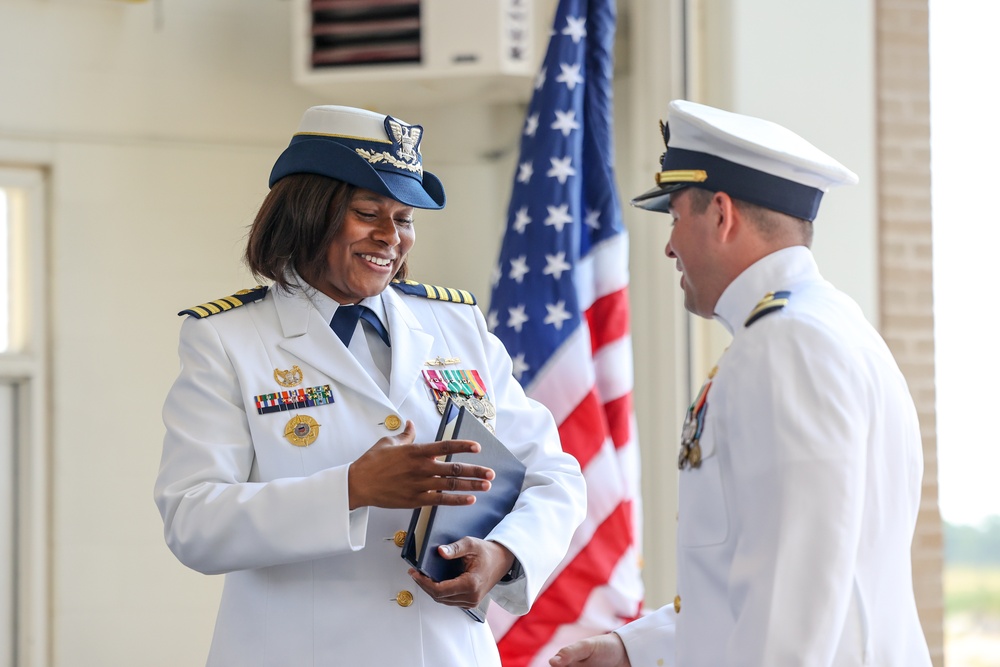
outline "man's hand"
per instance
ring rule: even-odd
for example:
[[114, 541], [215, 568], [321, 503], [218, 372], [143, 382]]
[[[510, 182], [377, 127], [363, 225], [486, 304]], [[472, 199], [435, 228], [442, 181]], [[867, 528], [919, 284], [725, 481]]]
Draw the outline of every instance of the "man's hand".
[[438, 461], [438, 457], [461, 452], [478, 452], [481, 448], [477, 442], [465, 440], [449, 440], [423, 444], [414, 444], [415, 430], [413, 423], [407, 420], [404, 430], [398, 435], [384, 437], [350, 465], [348, 474], [349, 506], [351, 510], [366, 506], [409, 509], [432, 505], [469, 505], [475, 502], [475, 496], [462, 493], [439, 493], [446, 492], [487, 491], [495, 474], [492, 469], [476, 465]]
[[588, 667], [631, 667], [626, 650], [619, 636], [614, 632], [585, 639], [565, 647], [549, 660], [549, 664], [553, 667], [569, 667], [577, 665]]

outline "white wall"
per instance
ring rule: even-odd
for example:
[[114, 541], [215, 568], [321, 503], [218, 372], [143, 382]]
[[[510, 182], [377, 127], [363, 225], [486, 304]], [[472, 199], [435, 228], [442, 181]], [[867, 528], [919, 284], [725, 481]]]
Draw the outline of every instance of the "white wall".
[[306, 107], [324, 101], [293, 86], [288, 75], [288, 4], [283, 2], [174, 0], [164, 3], [162, 28], [154, 22], [154, 5], [103, 1], [6, 0], [0, 7], [0, 164], [44, 166], [48, 174], [50, 296], [49, 389], [43, 413], [51, 432], [50, 453], [50, 608], [46, 627], [33, 628], [32, 640], [48, 638], [49, 646], [26, 646], [23, 664], [60, 666], [191, 665], [204, 663], [221, 579], [201, 576], [180, 566], [165, 547], [151, 493], [162, 434], [159, 406], [176, 370], [177, 311], [251, 284], [237, 262], [245, 228], [266, 189], [267, 170]]
[[[854, 298], [872, 323], [878, 325], [876, 133], [876, 109], [874, 0], [847, 0], [840, 2], [765, 0], [691, 0], [693, 18], [691, 99], [775, 121], [798, 133], [860, 175], [860, 185], [833, 190], [824, 197], [815, 226], [814, 253], [824, 276]], [[709, 369], [729, 336], [718, 326], [695, 328], [707, 339], [699, 353], [698, 365]]]
[[[0, 5], [0, 164], [42, 165], [49, 175], [50, 350], [48, 423], [50, 427], [51, 613], [40, 635], [49, 637], [52, 667], [170, 666], [202, 664], [210, 640], [221, 579], [188, 572], [166, 549], [150, 491], [159, 460], [162, 399], [176, 372], [177, 311], [252, 284], [238, 261], [247, 226], [266, 190], [266, 175], [306, 107], [332, 100], [291, 83], [290, 2], [274, 0], [160, 0], [139, 4], [106, 0], [4, 0]], [[706, 17], [737, 35], [727, 49], [707, 34], [699, 62], [703, 80], [712, 84], [701, 100], [784, 121], [861, 173], [869, 188], [825, 203], [817, 235], [822, 268], [855, 284], [863, 305], [874, 292], [871, 154], [870, 2], [780, 4], [778, 0], [704, 0]], [[403, 89], [399, 107], [383, 110], [426, 127], [425, 162], [446, 184], [450, 205], [442, 212], [418, 212], [418, 242], [412, 262], [416, 278], [469, 289], [485, 300], [505, 215], [523, 110], [515, 105], [488, 107], [470, 103], [430, 109], [407, 107]], [[662, 255], [668, 229], [652, 214], [626, 209], [626, 221], [632, 233], [633, 336], [636, 350], [636, 407], [647, 473], [644, 483], [647, 579], [650, 603], [672, 600], [677, 421], [687, 399], [686, 319], [681, 310], [673, 267]], [[680, 95], [679, 0], [623, 0], [616, 110], [618, 173], [624, 199], [648, 187], [661, 149], [655, 125], [670, 98]], [[794, 34], [787, 53], [759, 46]], [[836, 246], [827, 219], [844, 225]], [[802, 94], [818, 102], [807, 105], [790, 102]]]

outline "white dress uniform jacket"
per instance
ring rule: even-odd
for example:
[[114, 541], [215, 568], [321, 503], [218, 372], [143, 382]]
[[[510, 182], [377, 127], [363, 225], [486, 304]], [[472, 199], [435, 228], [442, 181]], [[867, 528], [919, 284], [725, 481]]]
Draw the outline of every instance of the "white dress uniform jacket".
[[[716, 307], [716, 317], [734, 335], [707, 395], [706, 421], [700, 442], [702, 465], [680, 471], [678, 542], [679, 613], [670, 605], [620, 630], [633, 667], [672, 665], [683, 667], [923, 667], [931, 665], [912, 590], [910, 550], [920, 497], [923, 457], [917, 417], [907, 386], [887, 347], [854, 302], [821, 278], [811, 253], [802, 246], [777, 251], [751, 266], [726, 289]], [[768, 292], [789, 291], [788, 304], [745, 327], [748, 315]]]
[[[524, 613], [567, 550], [573, 532], [585, 515], [585, 487], [577, 462], [562, 451], [553, 417], [543, 406], [527, 398], [512, 376], [510, 359], [476, 307], [401, 294], [390, 288], [381, 295], [391, 341], [391, 369], [388, 395], [380, 390], [301, 291], [288, 294], [273, 288], [262, 299], [204, 319], [187, 318], [182, 325], [179, 349], [181, 370], [162, 411], [167, 431], [154, 495], [164, 521], [166, 542], [180, 561], [199, 572], [227, 575], [208, 663], [226, 667], [326, 666], [330, 665], [499, 666], [499, 656], [488, 625], [473, 621], [461, 609], [435, 603], [409, 576], [394, 534], [408, 528], [412, 510], [348, 509], [348, 465], [384, 436], [401, 432], [407, 418], [416, 425], [416, 443], [434, 440], [440, 416], [421, 372], [436, 357], [461, 359], [453, 368], [478, 370], [496, 407], [495, 433], [528, 466], [524, 489], [513, 512], [488, 537], [511, 549], [523, 569], [523, 577], [495, 587], [490, 596], [511, 613]], [[279, 390], [274, 371], [301, 368], [303, 387], [331, 385], [333, 403], [289, 411], [258, 415], [254, 397]], [[284, 435], [286, 424], [296, 415], [308, 415], [319, 424], [318, 438], [309, 446], [294, 446]]]

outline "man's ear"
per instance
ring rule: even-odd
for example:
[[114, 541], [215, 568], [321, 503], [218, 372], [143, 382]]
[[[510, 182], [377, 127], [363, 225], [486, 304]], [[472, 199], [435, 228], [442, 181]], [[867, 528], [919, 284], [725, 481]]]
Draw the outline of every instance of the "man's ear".
[[724, 243], [733, 240], [740, 224], [740, 217], [738, 212], [731, 197], [724, 192], [718, 191], [713, 194], [710, 205], [710, 209], [716, 217], [716, 231], [719, 241]]

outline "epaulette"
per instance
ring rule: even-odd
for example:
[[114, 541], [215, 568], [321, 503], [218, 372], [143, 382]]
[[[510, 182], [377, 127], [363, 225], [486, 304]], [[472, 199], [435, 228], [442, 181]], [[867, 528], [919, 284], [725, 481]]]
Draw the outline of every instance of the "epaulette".
[[178, 312], [179, 316], [188, 315], [201, 319], [222, 312], [262, 299], [268, 290], [267, 286], [258, 285], [254, 288], [241, 290], [231, 295]]
[[468, 291], [425, 284], [410, 280], [393, 280], [391, 283], [394, 288], [403, 293], [431, 299], [439, 300], [470, 305], [476, 305], [476, 298]]
[[770, 313], [778, 311], [787, 305], [791, 292], [789, 291], [769, 292], [763, 299], [761, 299], [745, 321], [745, 327], [748, 327], [762, 317]]

